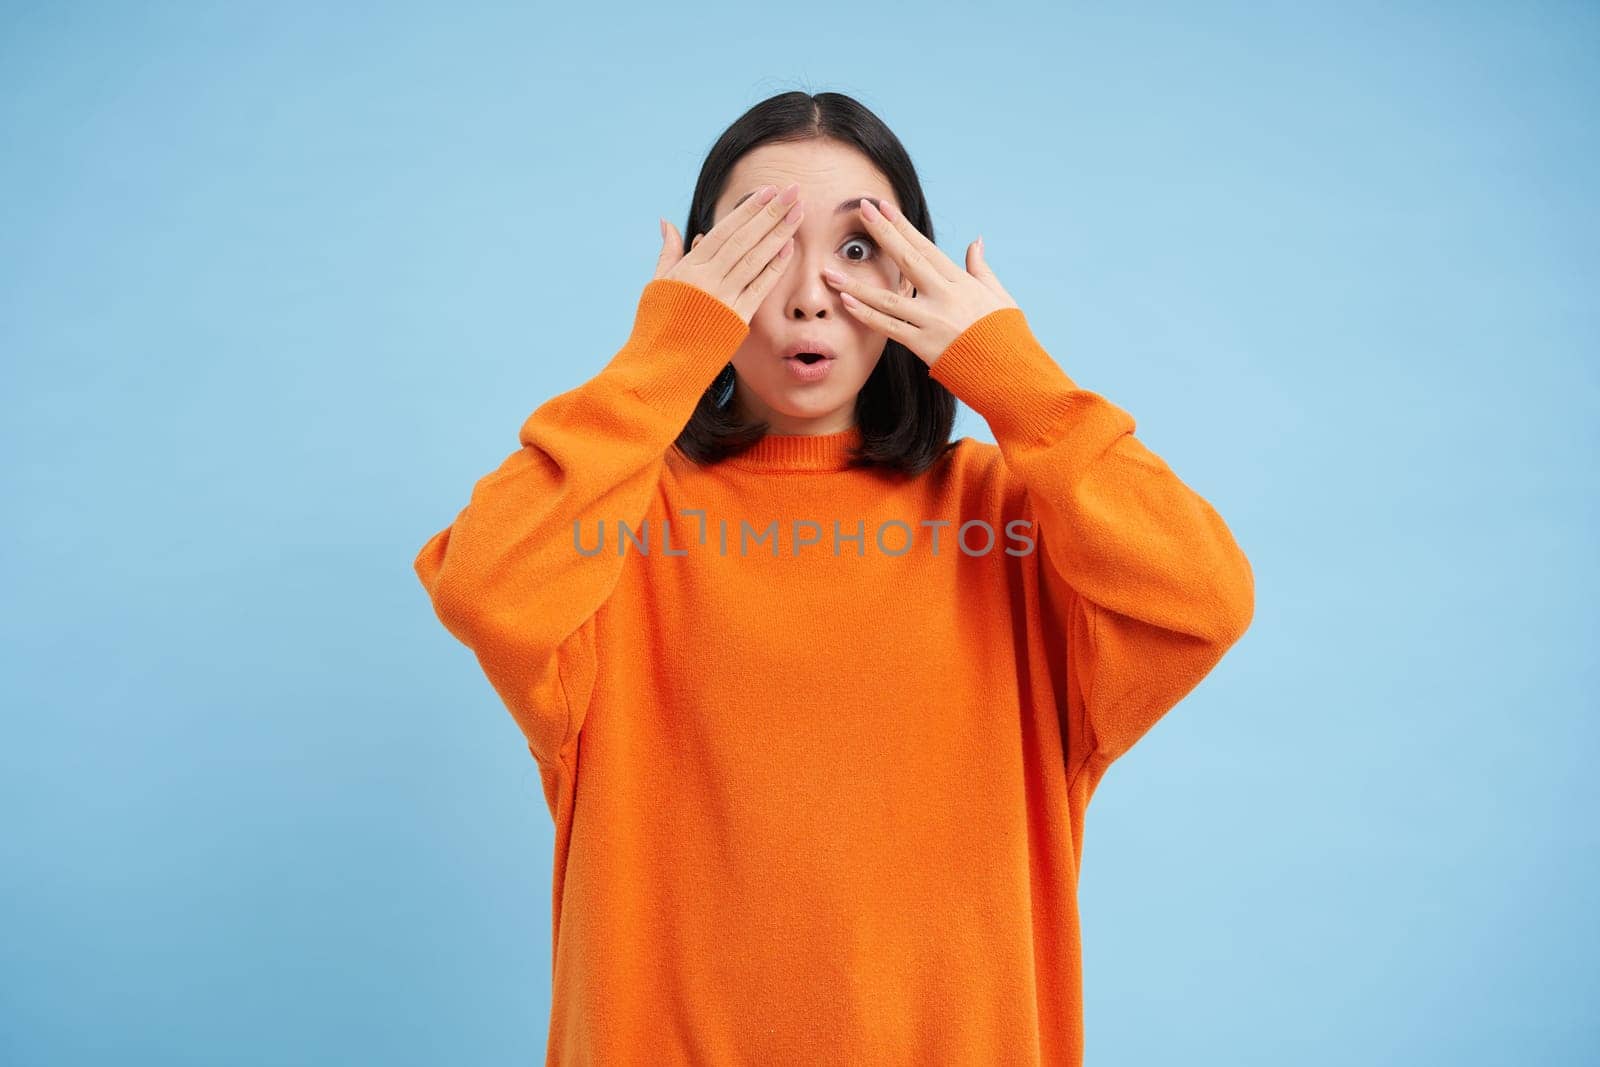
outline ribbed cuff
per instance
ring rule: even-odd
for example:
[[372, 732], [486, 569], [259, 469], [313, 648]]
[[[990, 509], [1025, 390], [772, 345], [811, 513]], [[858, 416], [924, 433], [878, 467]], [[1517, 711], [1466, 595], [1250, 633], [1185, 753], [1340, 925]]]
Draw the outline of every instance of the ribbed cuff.
[[931, 363], [929, 374], [985, 418], [997, 437], [1005, 436], [1022, 444], [1049, 439], [1074, 402], [1074, 395], [1081, 389], [1036, 340], [1020, 308], [1002, 308], [983, 316], [969, 326]]
[[626, 389], [657, 410], [684, 424], [703, 394], [748, 335], [749, 325], [730, 307], [700, 287], [672, 279], [654, 279], [642, 291], [630, 337], [605, 368], [605, 372], [616, 376]]

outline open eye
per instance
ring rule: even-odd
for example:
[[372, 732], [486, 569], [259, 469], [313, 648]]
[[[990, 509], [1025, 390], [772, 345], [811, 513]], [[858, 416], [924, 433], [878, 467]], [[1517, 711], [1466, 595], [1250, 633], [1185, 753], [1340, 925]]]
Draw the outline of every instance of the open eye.
[[842, 249], [847, 249], [852, 245], [861, 244], [868, 250], [859, 257], [855, 257], [846, 252], [846, 258], [853, 262], [868, 262], [874, 257], [877, 251], [877, 245], [870, 237], [864, 234], [855, 234], [848, 239]]

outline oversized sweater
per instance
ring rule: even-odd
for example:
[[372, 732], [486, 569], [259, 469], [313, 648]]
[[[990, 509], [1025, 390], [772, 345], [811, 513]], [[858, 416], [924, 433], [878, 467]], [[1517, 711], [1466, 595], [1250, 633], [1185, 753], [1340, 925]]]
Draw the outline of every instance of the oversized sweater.
[[1106, 769], [1202, 680], [1253, 618], [1253, 570], [1217, 512], [1136, 438], [1130, 414], [1069, 378], [1036, 339], [1020, 309], [1000, 309], [975, 321], [931, 363], [930, 374], [986, 419], [998, 444], [966, 437], [917, 477], [846, 466], [861, 432], [766, 436], [748, 453], [701, 467], [674, 446], [698, 399], [748, 334], [744, 320], [710, 293], [673, 279], [646, 284], [626, 343], [592, 379], [539, 405], [520, 427], [520, 448], [478, 481], [455, 521], [424, 544], [414, 566], [443, 625], [471, 650], [528, 742], [554, 825], [552, 998], [546, 1063], [561, 1065], [1079, 1065], [1085, 1047], [1077, 885], [1087, 805]]

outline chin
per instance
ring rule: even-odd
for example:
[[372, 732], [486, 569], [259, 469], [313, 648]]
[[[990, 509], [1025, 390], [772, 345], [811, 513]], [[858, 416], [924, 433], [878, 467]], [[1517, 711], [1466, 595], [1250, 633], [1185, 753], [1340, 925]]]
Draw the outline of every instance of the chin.
[[825, 398], [820, 397], [810, 402], [804, 403], [788, 402], [782, 399], [775, 403], [768, 401], [768, 407], [777, 414], [792, 419], [814, 419], [826, 416], [836, 411], [844, 401], [839, 398], [830, 396]]
[[753, 400], [776, 415], [789, 419], [806, 420], [821, 418], [834, 414], [842, 407], [853, 403], [872, 366], [862, 371], [860, 358], [850, 353], [838, 356], [826, 380], [814, 383], [797, 382], [783, 366], [750, 367], [748, 372], [736, 362], [744, 383]]
[[859, 383], [834, 380], [811, 386], [799, 385], [789, 382], [779, 382], [771, 393], [761, 398], [769, 407], [784, 414], [799, 417], [811, 417], [826, 414], [837, 409], [839, 405], [851, 399], [859, 390]]

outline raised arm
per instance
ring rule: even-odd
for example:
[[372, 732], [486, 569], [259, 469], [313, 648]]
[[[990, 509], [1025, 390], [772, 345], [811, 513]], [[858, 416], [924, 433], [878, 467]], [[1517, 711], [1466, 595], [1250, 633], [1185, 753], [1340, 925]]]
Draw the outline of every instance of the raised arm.
[[1035, 521], [1036, 553], [1026, 562], [1039, 568], [1042, 607], [1068, 658], [1068, 777], [1093, 763], [1097, 774], [1126, 751], [1203, 679], [1249, 626], [1254, 610], [1253, 570], [1219, 514], [1134, 435], [1135, 423], [1130, 413], [1076, 384], [1037, 342], [1020, 308], [1004, 308], [985, 315], [956, 338], [930, 366], [930, 374], [984, 416], [993, 431], [1008, 472], [1023, 485], [1026, 511]]
[[[522, 423], [519, 449], [474, 485], [469, 502], [452, 524], [428, 539], [413, 566], [444, 626], [475, 653], [485, 673], [528, 739], [530, 751], [541, 764], [553, 758], [580, 727], [595, 675], [593, 618], [615, 587], [628, 557], [615, 552], [617, 521], [637, 529], [660, 477], [665, 453], [689, 419], [700, 396], [748, 334], [747, 323], [735, 311], [699, 287], [670, 279], [656, 279], [645, 285], [628, 341], [592, 379], [543, 403]], [[582, 529], [586, 550], [602, 520], [610, 550], [583, 556], [574, 545], [575, 523]]]

